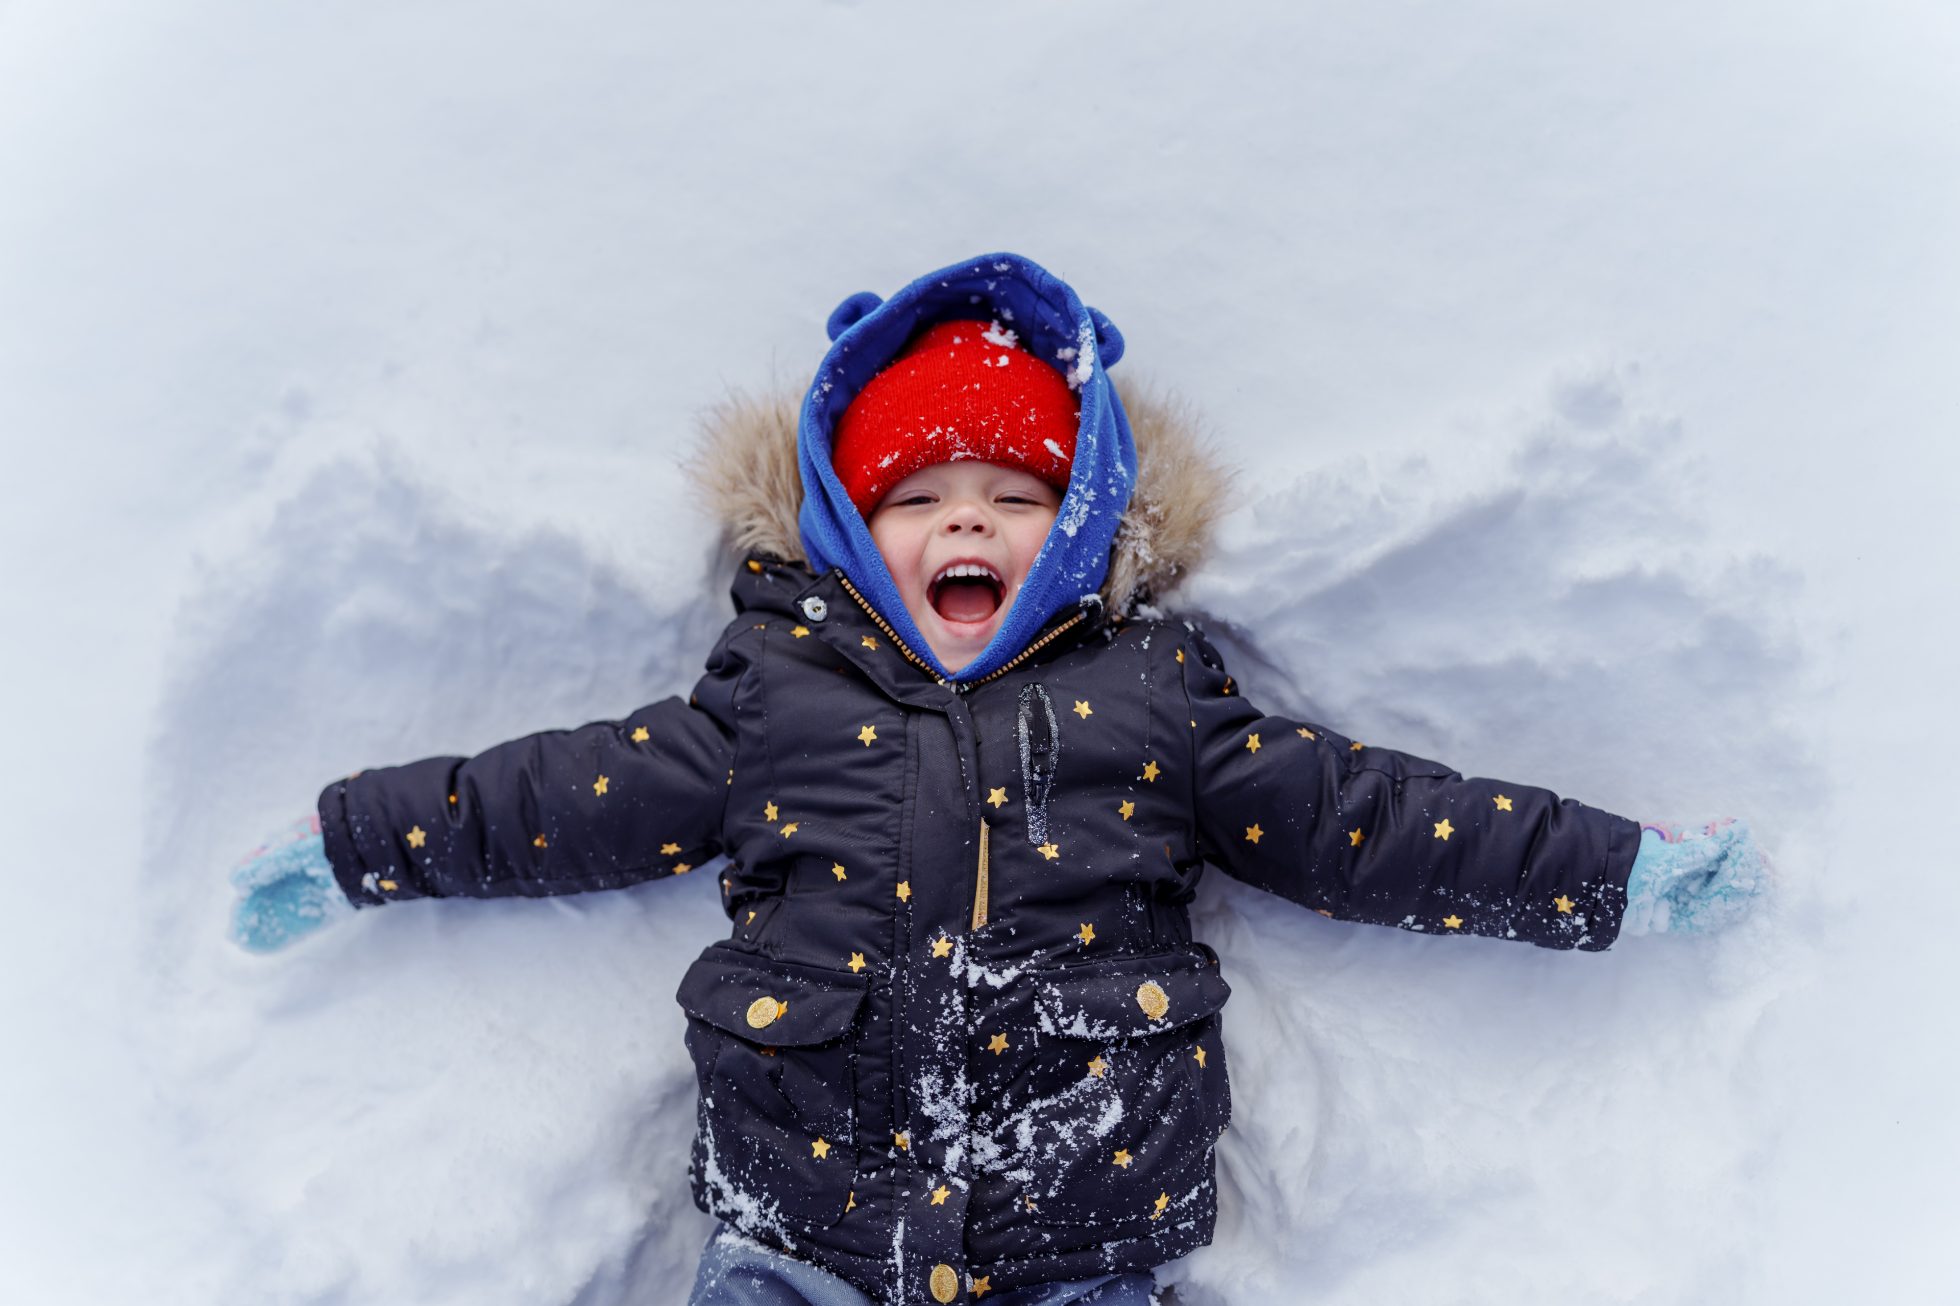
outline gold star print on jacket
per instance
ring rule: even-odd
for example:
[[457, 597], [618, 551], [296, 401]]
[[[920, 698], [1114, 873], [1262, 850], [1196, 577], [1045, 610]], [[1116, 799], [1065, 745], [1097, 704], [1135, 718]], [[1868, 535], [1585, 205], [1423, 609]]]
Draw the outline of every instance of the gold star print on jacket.
[[[834, 575], [773, 560], [735, 582], [742, 605], [693, 691], [609, 722], [533, 736], [479, 754], [367, 771], [331, 786], [319, 805], [327, 854], [348, 896], [393, 910], [414, 897], [549, 896], [680, 876], [658, 893], [713, 893], [729, 927], [689, 965], [677, 988], [700, 1091], [691, 1184], [699, 1206], [737, 1231], [847, 1277], [873, 1299], [920, 1304], [985, 1281], [1011, 1288], [1098, 1272], [1111, 1246], [1145, 1266], [1184, 1254], [1209, 1238], [1217, 1207], [1213, 1150], [1230, 1117], [1227, 976], [1191, 930], [1191, 886], [1205, 864], [1324, 915], [1453, 938], [1479, 934], [1563, 948], [1603, 948], [1615, 938], [1638, 827], [1538, 788], [1465, 777], [1438, 763], [1260, 710], [1260, 685], [1234, 685], [1205, 635], [1177, 620], [1069, 612], [999, 674], [954, 692], [939, 682]], [[713, 861], [712, 890], [686, 872]]]

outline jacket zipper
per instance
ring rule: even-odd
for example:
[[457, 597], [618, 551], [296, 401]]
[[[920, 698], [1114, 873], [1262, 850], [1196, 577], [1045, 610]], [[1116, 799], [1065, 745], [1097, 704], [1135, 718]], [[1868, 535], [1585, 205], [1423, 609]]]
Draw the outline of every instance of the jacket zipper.
[[[1003, 666], [976, 681], [964, 683], [950, 681], [938, 675], [932, 666], [916, 655], [895, 632], [890, 625], [840, 571], [837, 578], [842, 586], [898, 651], [910, 662], [933, 677], [935, 683], [955, 693], [962, 693], [991, 681], [1012, 671], [1083, 621], [1086, 614], [1080, 611], [1035, 641]], [[987, 923], [989, 912], [989, 828], [984, 818], [980, 822], [974, 903], [971, 918], [971, 929], [978, 930]]]
[[979, 848], [974, 901], [970, 928], [976, 932], [987, 924], [989, 907], [989, 827], [984, 817], [979, 824]]
[[912, 652], [877, 611], [840, 571], [838, 578], [843, 587], [860, 606], [897, 650], [910, 662], [933, 677], [935, 683], [956, 693], [962, 693], [991, 681], [1013, 670], [1056, 639], [1084, 620], [1084, 613], [1078, 611], [1066, 621], [1036, 640], [1002, 667], [975, 681], [962, 683], [947, 680], [938, 675], [931, 665]]
[[840, 570], [838, 578], [843, 587], [864, 610], [874, 623], [899, 652], [909, 661], [932, 677], [940, 686], [958, 691], [960, 687], [940, 677], [931, 665], [912, 652], [884, 619]]
[[1084, 620], [1084, 614], [1078, 611], [1065, 622], [1031, 644], [1013, 659], [987, 675], [962, 687], [971, 688], [983, 685], [1013, 670], [1049, 644]]

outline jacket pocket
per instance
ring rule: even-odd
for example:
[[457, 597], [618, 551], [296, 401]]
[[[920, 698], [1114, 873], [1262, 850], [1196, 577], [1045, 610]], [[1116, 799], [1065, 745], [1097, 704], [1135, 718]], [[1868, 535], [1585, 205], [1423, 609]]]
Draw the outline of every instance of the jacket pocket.
[[692, 1174], [696, 1204], [738, 1228], [827, 1227], [843, 1217], [856, 1178], [856, 1096], [853, 1034], [868, 985], [865, 976], [776, 960], [716, 943], [689, 967], [676, 996], [688, 1016], [687, 1045], [695, 1064], [700, 1095]]
[[1230, 1103], [1219, 1013], [1231, 993], [1208, 949], [1041, 971], [1033, 976], [1035, 1024], [1042, 1041], [1009, 1096], [1013, 1104], [998, 1137], [1015, 1153], [1014, 1168], [1025, 1176], [1025, 1211], [1038, 1223], [1095, 1229], [1099, 1239], [1148, 1234], [1165, 1223], [1202, 1222], [1208, 1230], [1215, 1209], [1212, 1150], [1229, 1121]]

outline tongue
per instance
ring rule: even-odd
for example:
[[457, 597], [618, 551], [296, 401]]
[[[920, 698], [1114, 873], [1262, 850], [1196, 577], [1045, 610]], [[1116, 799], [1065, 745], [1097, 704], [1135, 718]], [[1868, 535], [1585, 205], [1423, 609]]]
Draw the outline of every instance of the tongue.
[[999, 604], [994, 588], [989, 582], [975, 578], [951, 578], [941, 583], [934, 601], [935, 610], [944, 618], [951, 621], [968, 622], [983, 621], [992, 616]]

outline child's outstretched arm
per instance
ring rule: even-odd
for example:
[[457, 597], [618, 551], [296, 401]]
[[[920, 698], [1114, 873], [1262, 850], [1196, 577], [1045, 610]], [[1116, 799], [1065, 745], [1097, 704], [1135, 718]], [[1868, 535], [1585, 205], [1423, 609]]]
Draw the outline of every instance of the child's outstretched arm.
[[420, 897], [540, 896], [618, 887], [688, 871], [717, 854], [733, 758], [734, 721], [741, 704], [749, 622], [730, 627], [708, 661], [708, 670], [687, 701], [671, 697], [619, 720], [536, 734], [493, 747], [472, 758], [435, 757], [401, 766], [362, 771], [326, 786], [318, 800], [317, 836], [280, 843], [257, 854], [233, 876], [244, 897], [233, 920], [233, 938], [250, 949], [268, 950], [317, 927], [348, 903], [361, 908]]
[[1216, 650], [1194, 630], [1182, 642], [1179, 659], [1192, 731], [1194, 797], [1204, 855], [1236, 877], [1331, 916], [1438, 934], [1476, 934], [1560, 948], [1605, 949], [1622, 933], [1710, 927], [1734, 918], [1766, 883], [1765, 863], [1740, 824], [1724, 836], [1682, 844], [1644, 846], [1637, 823], [1531, 786], [1462, 776], [1442, 764], [1350, 739], [1321, 725], [1265, 715], [1240, 697]]

